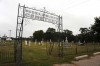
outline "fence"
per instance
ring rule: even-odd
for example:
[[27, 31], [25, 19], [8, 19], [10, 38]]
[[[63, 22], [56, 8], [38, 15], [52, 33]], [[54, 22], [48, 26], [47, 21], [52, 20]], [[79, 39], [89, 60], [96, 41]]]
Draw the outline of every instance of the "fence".
[[0, 63], [1, 65], [0, 66], [3, 64], [10, 63], [14, 63], [14, 42], [12, 41], [8, 41], [4, 40], [0, 42]]
[[73, 44], [73, 46], [65, 49], [69, 51], [66, 51], [67, 55], [69, 54], [70, 56], [70, 52], [73, 54], [77, 55], [81, 55], [85, 54], [92, 55], [93, 52], [97, 52], [100, 51], [100, 47], [99, 43], [86, 43], [83, 45], [78, 45], [78, 42], [77, 44]]
[[[57, 60], [56, 59], [60, 59], [56, 57], [58, 57], [58, 48], [59, 50], [58, 45], [58, 43], [56, 42], [51, 43], [45, 42], [42, 44], [41, 45], [37, 43], [36, 45], [34, 42], [33, 43], [32, 41], [30, 46], [26, 45], [25, 44], [23, 41], [23, 57], [22, 66], [38, 66], [36, 65], [41, 66], [41, 65], [44, 66], [49, 66], [49, 64], [62, 62], [63, 61], [68, 62], [76, 56], [82, 55], [85, 54], [91, 55], [95, 52], [96, 52], [100, 51], [100, 44], [98, 43], [87, 43], [83, 45], [79, 45], [78, 43], [69, 43], [69, 46], [63, 48], [63, 54], [64, 52], [63, 56], [63, 59]], [[3, 41], [5, 42], [0, 42], [0, 66], [15, 66], [14, 57], [14, 45], [13, 41]], [[53, 59], [54, 57], [55, 59]], [[49, 54], [51, 55], [48, 55]]]

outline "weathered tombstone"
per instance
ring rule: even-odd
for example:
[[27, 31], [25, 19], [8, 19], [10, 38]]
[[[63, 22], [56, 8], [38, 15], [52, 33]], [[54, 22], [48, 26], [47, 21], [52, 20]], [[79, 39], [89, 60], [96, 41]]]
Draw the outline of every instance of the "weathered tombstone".
[[41, 41], [41, 45], [43, 45], [43, 41]]
[[37, 43], [40, 45], [41, 45], [41, 42]]
[[80, 46], [82, 44], [79, 39], [79, 42], [78, 42]]
[[61, 47], [61, 43], [60, 41], [60, 45]]
[[50, 38], [50, 44], [52, 42]]
[[27, 43], [27, 40], [25, 40], [25, 45], [29, 45]]
[[84, 46], [85, 40], [82, 44], [82, 42], [80, 42], [80, 39], [79, 42], [78, 42], [80, 46]]
[[35, 39], [35, 46], [37, 43], [37, 39]]
[[41, 45], [43, 45], [43, 37], [42, 40], [40, 42]]
[[68, 47], [68, 43], [67, 36], [64, 44], [64, 48], [67, 48]]

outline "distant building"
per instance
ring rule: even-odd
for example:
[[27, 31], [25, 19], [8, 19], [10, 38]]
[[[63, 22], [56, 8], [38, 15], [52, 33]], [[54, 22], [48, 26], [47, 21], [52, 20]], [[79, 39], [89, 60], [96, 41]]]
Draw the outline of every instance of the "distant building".
[[1, 40], [6, 40], [7, 38], [7, 36], [5, 35], [1, 37]]
[[6, 40], [12, 40], [9, 36]]
[[5, 35], [0, 38], [2, 40], [12, 40], [12, 38], [10, 37], [8, 37]]

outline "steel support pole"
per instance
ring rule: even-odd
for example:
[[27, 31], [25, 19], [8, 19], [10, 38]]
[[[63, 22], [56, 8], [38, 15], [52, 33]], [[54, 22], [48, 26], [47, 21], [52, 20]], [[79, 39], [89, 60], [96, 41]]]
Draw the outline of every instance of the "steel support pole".
[[[23, 29], [24, 15], [24, 7], [26, 6], [23, 6], [23, 13], [22, 11], [23, 15], [22, 17], [19, 17], [19, 11], [20, 5], [19, 3], [18, 11], [17, 22], [16, 33], [16, 37], [15, 50], [15, 56], [16, 66], [21, 66], [22, 60], [22, 39]], [[20, 22], [19, 20], [20, 18]]]

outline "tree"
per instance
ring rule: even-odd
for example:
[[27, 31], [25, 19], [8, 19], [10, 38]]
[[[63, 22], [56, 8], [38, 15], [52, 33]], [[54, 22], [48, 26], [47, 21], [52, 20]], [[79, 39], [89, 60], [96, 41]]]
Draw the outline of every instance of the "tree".
[[55, 33], [55, 29], [53, 28], [48, 28], [46, 32]]
[[63, 31], [69, 35], [72, 35], [73, 33], [73, 32], [67, 29]]
[[93, 31], [95, 36], [94, 35], [94, 39], [96, 42], [100, 42], [100, 17], [95, 17], [94, 20], [95, 18], [95, 22], [91, 27], [91, 31]]
[[91, 31], [87, 28], [81, 28], [78, 30], [82, 33], [80, 34], [78, 34], [79, 41], [80, 40], [83, 44], [84, 40], [86, 42], [89, 40], [87, 39], [89, 36], [89, 31]]
[[37, 41], [41, 41], [44, 35], [44, 34], [43, 30], [37, 30], [39, 31], [35, 31], [33, 34], [33, 38], [39, 40]]
[[100, 34], [100, 17], [96, 18], [98, 17], [94, 18], [95, 20], [94, 26], [93, 24], [91, 28], [95, 33], [96, 33]]
[[82, 33], [80, 34], [85, 34], [89, 31], [88, 28], [81, 28], [78, 30]]
[[74, 40], [74, 36], [72, 31], [67, 29], [65, 31], [64, 29], [63, 37], [65, 41], [66, 37], [68, 38], [68, 41], [73, 41]]
[[45, 40], [51, 40], [49, 39], [54, 40], [55, 36], [54, 38], [55, 34], [55, 32], [56, 32], [54, 28], [48, 28], [45, 34], [44, 35]]

